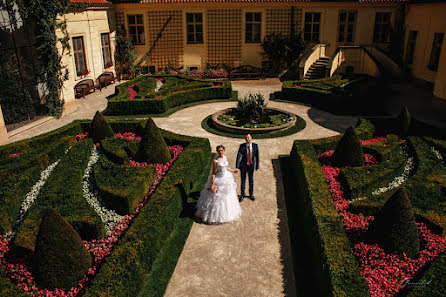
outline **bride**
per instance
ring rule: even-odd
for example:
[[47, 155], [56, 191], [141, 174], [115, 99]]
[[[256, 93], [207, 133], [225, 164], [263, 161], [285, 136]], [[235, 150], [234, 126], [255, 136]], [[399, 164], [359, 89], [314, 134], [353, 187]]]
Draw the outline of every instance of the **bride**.
[[197, 207], [196, 216], [206, 223], [212, 224], [229, 222], [237, 220], [241, 214], [241, 210], [236, 190], [237, 186], [231, 173], [237, 173], [239, 169], [231, 169], [225, 155], [224, 156], [225, 149], [223, 145], [218, 145], [217, 150], [218, 156], [213, 161], [212, 172], [203, 190], [201, 191], [199, 200], [197, 203]]

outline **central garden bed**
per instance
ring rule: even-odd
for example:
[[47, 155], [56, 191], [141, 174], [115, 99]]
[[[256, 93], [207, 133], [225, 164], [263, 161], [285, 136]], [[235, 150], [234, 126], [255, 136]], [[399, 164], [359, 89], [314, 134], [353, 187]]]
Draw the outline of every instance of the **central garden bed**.
[[212, 115], [212, 122], [215, 127], [226, 132], [238, 134], [253, 134], [266, 133], [283, 130], [292, 127], [296, 122], [297, 116], [282, 110], [274, 108], [267, 108], [264, 113], [259, 122], [252, 122], [245, 118], [240, 118], [232, 107], [228, 109], [222, 110], [217, 112]]

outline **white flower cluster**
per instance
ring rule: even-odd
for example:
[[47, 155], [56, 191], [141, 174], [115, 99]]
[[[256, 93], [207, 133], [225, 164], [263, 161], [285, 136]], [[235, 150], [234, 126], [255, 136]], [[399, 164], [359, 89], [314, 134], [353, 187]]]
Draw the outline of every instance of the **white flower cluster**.
[[407, 161], [403, 171], [401, 175], [397, 177], [386, 187], [380, 188], [371, 193], [373, 194], [371, 195], [378, 195], [386, 192], [392, 189], [396, 188], [400, 186], [404, 183], [406, 182], [410, 175], [412, 175], [414, 167], [414, 158], [413, 156], [409, 156], [407, 144], [403, 143], [402, 146], [402, 152], [406, 157], [407, 155]]
[[92, 181], [92, 173], [93, 165], [98, 161], [99, 157], [99, 152], [98, 147], [94, 146], [91, 153], [90, 159], [84, 173], [83, 180], [83, 195], [84, 197], [90, 205], [100, 217], [105, 226], [108, 235], [114, 230], [117, 223], [122, 220], [123, 216], [119, 215], [113, 211], [107, 209], [101, 205], [101, 201], [99, 193], [94, 189]]
[[[4, 239], [7, 240], [12, 238], [15, 236], [17, 228], [21, 223], [26, 214], [35, 201], [41, 189], [44, 185], [54, 169], [60, 161], [60, 159], [49, 165], [46, 169], [42, 171], [40, 175], [40, 179], [34, 184], [30, 191], [26, 195], [25, 199], [22, 202], [19, 213], [18, 217], [15, 222], [13, 226], [12, 231], [10, 231], [4, 235]], [[71, 146], [65, 151], [65, 155], [71, 147]]]
[[440, 161], [443, 161], [443, 158], [440, 152], [433, 147], [431, 147], [431, 149], [436, 156]]
[[154, 91], [155, 93], [159, 91], [163, 85], [164, 85], [162, 81], [156, 81], [156, 87]]
[[[378, 188], [378, 189], [372, 192], [372, 195], [376, 196], [384, 193], [392, 189], [396, 188], [400, 186], [407, 181], [409, 177], [413, 174], [414, 166], [414, 158], [413, 156], [409, 156], [408, 148], [406, 143], [402, 143], [401, 152], [401, 154], [406, 155], [407, 159], [404, 169], [401, 175], [397, 177], [395, 177], [393, 181], [389, 183], [390, 184], [386, 187]], [[358, 197], [358, 198], [350, 200], [351, 203], [362, 200], [367, 199], [367, 197]]]

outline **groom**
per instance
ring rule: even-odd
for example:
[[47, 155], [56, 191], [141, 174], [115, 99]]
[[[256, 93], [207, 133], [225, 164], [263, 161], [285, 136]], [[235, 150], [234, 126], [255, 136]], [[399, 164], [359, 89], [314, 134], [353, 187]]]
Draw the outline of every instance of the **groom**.
[[253, 193], [253, 179], [254, 169], [257, 170], [259, 169], [259, 155], [258, 146], [256, 143], [252, 143], [252, 138], [250, 134], [246, 134], [245, 139], [246, 143], [240, 145], [237, 156], [236, 163], [236, 168], [240, 169], [241, 173], [241, 193], [240, 202], [242, 202], [245, 196], [245, 190], [246, 174], [248, 174], [249, 182], [249, 197], [253, 202], [255, 199]]

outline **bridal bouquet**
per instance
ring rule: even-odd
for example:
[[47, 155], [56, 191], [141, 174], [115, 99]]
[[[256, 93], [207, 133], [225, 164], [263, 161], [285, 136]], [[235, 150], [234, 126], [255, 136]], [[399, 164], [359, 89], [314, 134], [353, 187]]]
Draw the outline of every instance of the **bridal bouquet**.
[[215, 194], [216, 193], [218, 189], [217, 185], [213, 184], [210, 188], [210, 191]]

